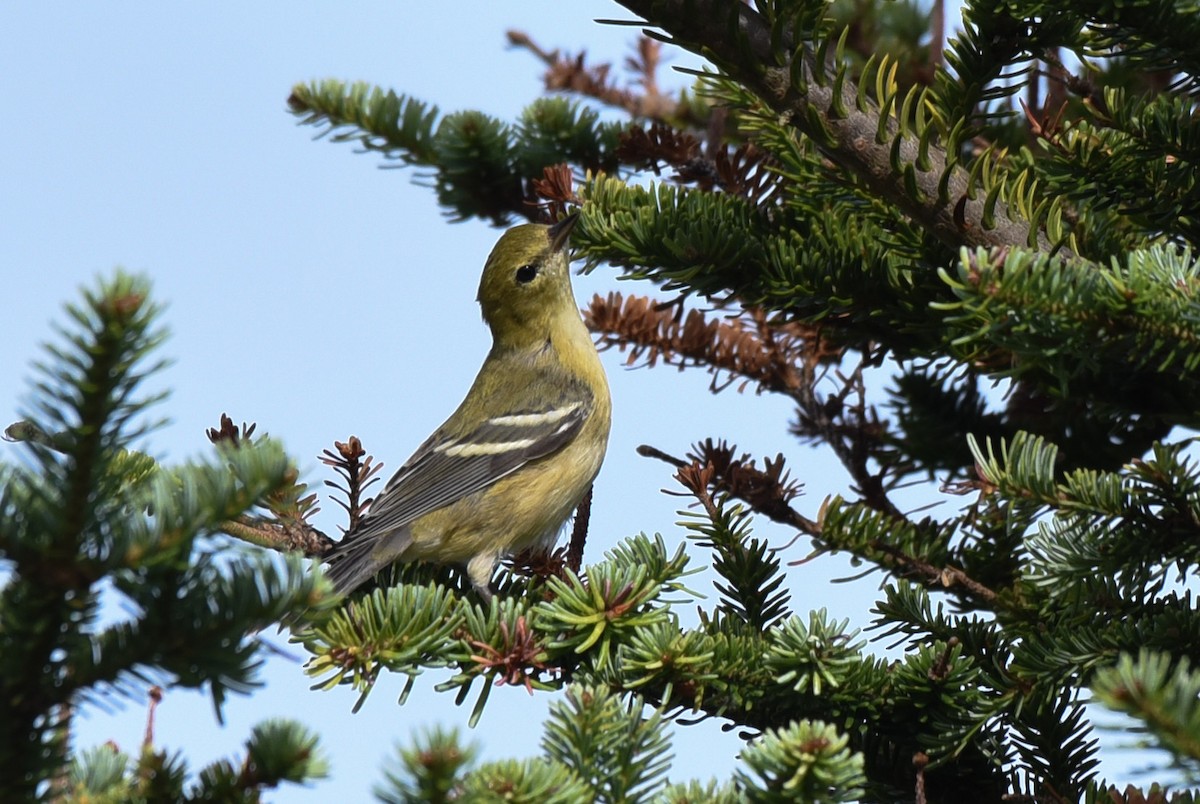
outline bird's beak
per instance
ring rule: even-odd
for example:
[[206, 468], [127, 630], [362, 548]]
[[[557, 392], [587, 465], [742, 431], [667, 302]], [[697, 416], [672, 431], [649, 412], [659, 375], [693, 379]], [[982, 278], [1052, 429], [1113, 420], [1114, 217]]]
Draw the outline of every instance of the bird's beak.
[[571, 232], [579, 220], [579, 213], [575, 212], [560, 220], [551, 226], [548, 231], [550, 246], [552, 252], [558, 252], [565, 248]]

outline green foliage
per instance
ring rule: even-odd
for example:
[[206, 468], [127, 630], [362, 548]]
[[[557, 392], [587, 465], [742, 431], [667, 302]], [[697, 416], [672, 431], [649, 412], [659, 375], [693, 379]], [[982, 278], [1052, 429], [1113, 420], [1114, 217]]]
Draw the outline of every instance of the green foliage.
[[571, 768], [596, 791], [598, 800], [614, 802], [637, 802], [661, 785], [670, 762], [669, 740], [658, 717], [654, 716], [644, 719], [639, 715], [643, 703], [635, 696], [628, 704], [600, 689], [577, 687], [568, 690], [565, 700], [552, 706], [542, 746], [547, 756]]
[[433, 180], [439, 201], [456, 220], [482, 216], [498, 224], [510, 221], [513, 211], [522, 211], [526, 181], [542, 177], [542, 169], [566, 161], [594, 170], [614, 170], [618, 124], [601, 122], [596, 112], [561, 98], [542, 98], [526, 109], [518, 124], [510, 125], [473, 110], [441, 116], [437, 108], [419, 100], [358, 82], [350, 84], [333, 79], [294, 86], [289, 102], [292, 111], [303, 123], [322, 126], [335, 142], [354, 141], [367, 150], [381, 153], [389, 160], [434, 169]]
[[787, 614], [790, 594], [782, 588], [785, 579], [781, 570], [781, 562], [764, 541], [750, 538], [750, 512], [737, 505], [729, 505], [727, 500], [718, 500], [707, 514], [695, 514], [683, 523], [698, 544], [713, 549], [713, 569], [724, 579], [715, 585], [722, 597], [719, 613], [743, 620], [749, 628], [761, 631], [771, 627]]
[[764, 661], [768, 670], [774, 675], [777, 683], [791, 686], [794, 691], [806, 696], [819, 697], [837, 689], [861, 660], [860, 652], [866, 643], [851, 641], [855, 634], [847, 629], [848, 621], [831, 623], [826, 620], [826, 613], [824, 609], [810, 613], [807, 625], [796, 616], [782, 624]]
[[1185, 773], [1189, 784], [1196, 785], [1200, 771], [1200, 676], [1186, 658], [1175, 662], [1170, 655], [1144, 649], [1135, 654], [1123, 654], [1117, 663], [1098, 672], [1091, 686], [1098, 699], [1113, 709], [1127, 713], [1142, 723], [1158, 744], [1169, 751], [1176, 766]]
[[459, 747], [456, 732], [435, 730], [422, 738], [411, 748], [400, 751], [400, 767], [386, 772], [387, 785], [377, 788], [376, 795], [382, 801], [398, 804], [413, 802], [428, 802], [436, 804], [450, 800], [459, 773], [474, 762], [475, 749]]
[[780, 802], [803, 801], [822, 802], [855, 801], [863, 794], [862, 785], [865, 781], [862, 758], [851, 753], [846, 736], [839, 735], [834, 727], [821, 722], [801, 721], [784, 730], [769, 732], [744, 753], [748, 771], [739, 771], [738, 778], [745, 789], [745, 800], [755, 802]]
[[[349, 683], [365, 698], [382, 671], [415, 677], [435, 668], [461, 704], [476, 688], [473, 723], [498, 685], [559, 692], [539, 757], [479, 764], [451, 733], [434, 732], [407, 751], [379, 794], [385, 801], [760, 801], [1167, 800], [1160, 787], [1122, 791], [1103, 782], [1084, 692], [1136, 719], [1189, 783], [1196, 783], [1200, 624], [1192, 586], [1200, 560], [1200, 474], [1193, 437], [1200, 389], [1196, 97], [1200, 17], [1188, 3], [972, 1], [947, 43], [917, 3], [701, 0], [619, 0], [667, 42], [709, 59], [694, 92], [663, 95], [654, 77], [659, 45], [641, 42], [629, 92], [616, 88], [606, 67], [549, 56], [557, 83], [580, 98], [538, 98], [508, 123], [473, 110], [449, 112], [386, 89], [328, 80], [294, 87], [290, 107], [303, 122], [423, 173], [449, 216], [501, 222], [538, 215], [536, 202], [579, 207], [578, 255], [663, 290], [670, 302], [693, 296], [734, 315], [720, 337], [656, 328], [626, 311], [592, 320], [610, 342], [744, 376], [765, 376], [797, 407], [796, 434], [836, 455], [852, 478], [845, 492], [804, 510], [780, 478], [739, 463], [681, 462], [679, 478], [701, 507], [684, 514], [683, 534], [709, 554], [719, 596], [690, 622], [689, 556], [662, 537], [633, 537], [584, 570], [533, 580], [502, 577], [496, 598], [482, 605], [452, 569], [397, 568], [389, 584], [332, 610], [296, 564], [221, 557], [204, 537], [273, 496], [303, 507], [283, 452], [268, 442], [248, 443], [189, 466], [163, 467], [136, 449], [145, 403], [134, 400], [159, 335], [141, 283], [123, 276], [90, 295], [44, 368], [30, 419], [7, 431], [32, 451], [31, 467], [0, 465], [0, 552], [15, 568], [0, 603], [0, 780], [19, 794], [42, 794], [68, 761], [66, 709], [103, 683], [129, 692], [154, 679], [211, 688], [216, 703], [252, 683], [257, 644], [245, 634], [300, 606], [311, 610], [299, 640], [320, 688]], [[149, 749], [136, 761], [99, 750], [77, 756], [69, 779], [92, 800], [115, 800], [140, 783], [144, 799], [208, 795], [251, 801], [265, 785], [319, 774], [310, 737], [288, 726], [257, 730], [243, 766], [216, 762], [189, 789], [183, 761]], [[811, 539], [813, 558], [838, 551], [884, 578], [871, 632], [898, 653], [884, 661], [842, 619], [796, 611], [767, 518]], [[730, 783], [671, 782], [667, 723], [720, 716], [749, 741]], [[894, 496], [907, 483], [926, 478], [963, 503], [910, 513]], [[139, 614], [114, 627], [96, 624], [96, 588], [104, 580]], [[596, 101], [625, 110], [628, 120], [601, 119]]]
[[[362, 705], [381, 671], [401, 672], [409, 677], [408, 692], [415, 677], [427, 669], [454, 667], [458, 672], [438, 689], [458, 689], [461, 703], [477, 680], [483, 684], [472, 719], [480, 717], [494, 681], [547, 689], [562, 685], [559, 667], [574, 667], [576, 672], [604, 672], [612, 663], [615, 646], [647, 628], [674, 621], [659, 597], [665, 591], [678, 590], [688, 562], [681, 548], [669, 557], [663, 540], [637, 536], [611, 551], [607, 561], [588, 567], [581, 577], [569, 573], [566, 579], [550, 578], [546, 587], [553, 595], [543, 601], [537, 586], [509, 587], [510, 596], [481, 605], [438, 584], [420, 586], [401, 584], [360, 597], [299, 633], [297, 637], [313, 655], [306, 669], [324, 689], [347, 683], [362, 693], [357, 706]], [[582, 660], [587, 667], [575, 667]]]
[[525, 761], [500, 761], [474, 767], [475, 751], [458, 747], [457, 734], [436, 731], [420, 740], [415, 748], [401, 750], [401, 770], [388, 772], [387, 785], [376, 791], [381, 800], [388, 802], [440, 802], [449, 800], [539, 802], [641, 802], [663, 786], [662, 777], [669, 763], [669, 740], [662, 721], [656, 717], [642, 718], [640, 702], [628, 706], [603, 690], [574, 686], [567, 691], [565, 700], [553, 706], [542, 743], [546, 757]]
[[[1153, 0], [1129, 4], [972, 1], [944, 47], [925, 7], [913, 3], [735, 2], [731, 0], [619, 0], [669, 44], [699, 53], [712, 64], [698, 75], [696, 113], [638, 117], [632, 101], [629, 124], [598, 124], [586, 106], [535, 101], [513, 126], [458, 112], [479, 127], [476, 164], [452, 151], [428, 152], [441, 204], [454, 216], [499, 219], [498, 207], [520, 210], [505, 164], [528, 181], [553, 160], [565, 160], [583, 184], [553, 200], [582, 203], [574, 244], [590, 268], [605, 263], [674, 297], [696, 297], [761, 325], [736, 354], [760, 353], [779, 380], [770, 388], [796, 402], [799, 436], [830, 448], [852, 476], [851, 488], [806, 512], [763, 476], [683, 462], [703, 482], [684, 484], [701, 505], [685, 515], [684, 532], [710, 554], [719, 596], [690, 628], [662, 592], [678, 591], [684, 557], [639, 538], [583, 573], [536, 584], [503, 581], [504, 601], [488, 609], [466, 604], [450, 616], [459, 637], [441, 648], [458, 673], [440, 687], [463, 695], [476, 677], [546, 690], [573, 680], [641, 696], [666, 716], [724, 717], [752, 739], [732, 785], [675, 784], [658, 789], [661, 800], [913, 800], [929, 800], [1141, 800], [1101, 782], [1083, 688], [1142, 719], [1189, 773], [1194, 758], [1185, 746], [1200, 625], [1188, 587], [1195, 574], [1200, 473], [1191, 439], [1172, 430], [1197, 427], [1195, 144], [1196, 19], [1189, 6]], [[839, 551], [884, 576], [873, 633], [903, 653], [892, 663], [873, 656], [844, 619], [793, 612], [782, 562], [761, 529], [768, 517], [811, 537], [815, 556]], [[646, 336], [643, 322], [594, 318], [608, 342], [728, 369], [727, 343], [695, 344]], [[309, 119], [396, 143], [393, 153], [420, 159], [419, 126], [392, 115], [406, 135], [354, 123], [368, 102], [339, 107], [345, 91], [327, 84], [324, 111]], [[968, 499], [959, 509], [908, 514], [892, 495], [922, 477]], [[578, 62], [552, 67], [582, 97], [611, 102], [608, 71]], [[644, 43], [635, 80], [652, 93]], [[569, 717], [584, 745], [590, 709]], [[581, 761], [548, 754], [541, 768]], [[447, 138], [467, 143], [467, 133], [445, 124]], [[813, 351], [779, 349], [798, 337]], [[870, 403], [884, 397], [887, 419]]]
[[[67, 309], [74, 326], [60, 330], [60, 344], [49, 346], [31, 399], [31, 418], [6, 432], [29, 445], [32, 461], [0, 465], [0, 555], [12, 568], [0, 592], [0, 797], [17, 801], [52, 797], [69, 761], [68, 738], [72, 708], [112, 694], [136, 695], [152, 683], [209, 689], [219, 716], [229, 691], [245, 692], [255, 686], [261, 643], [250, 635], [298, 607], [319, 601], [318, 584], [298, 560], [274, 561], [259, 553], [222, 549], [205, 539], [289, 484], [290, 463], [280, 448], [267, 440], [219, 450], [209, 461], [166, 467], [132, 448], [151, 428], [144, 415], [161, 394], [144, 394], [140, 386], [162, 364], [151, 357], [163, 338], [145, 280], [122, 273], [84, 293], [84, 304]], [[148, 748], [137, 762], [99, 749], [75, 757], [68, 782], [80, 795], [120, 800], [136, 785], [151, 785], [137, 794], [158, 800], [182, 800], [183, 765]], [[261, 787], [320, 776], [313, 740], [293, 726], [265, 726], [254, 732], [249, 748], [256, 775], [234, 777], [215, 767], [201, 773], [200, 790], [215, 784], [253, 801]], [[106, 585], [131, 615], [109, 624], [98, 616]]]

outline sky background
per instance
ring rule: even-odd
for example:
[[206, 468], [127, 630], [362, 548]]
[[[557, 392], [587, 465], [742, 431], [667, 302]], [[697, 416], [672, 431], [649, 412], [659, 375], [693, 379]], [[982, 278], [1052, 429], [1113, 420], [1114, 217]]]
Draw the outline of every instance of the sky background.
[[[316, 459], [333, 441], [357, 434], [389, 475], [459, 403], [490, 344], [474, 299], [480, 268], [500, 232], [482, 222], [450, 223], [411, 170], [381, 170], [379, 157], [313, 138], [317, 129], [298, 126], [284, 104], [292, 84], [318, 78], [360, 79], [436, 103], [444, 112], [473, 107], [509, 121], [541, 93], [541, 65], [528, 53], [506, 47], [505, 30], [521, 28], [544, 47], [588, 52], [589, 60], [619, 63], [631, 52], [634, 29], [597, 24], [594, 19], [630, 17], [613, 2], [477, 2], [448, 6], [430, 3], [256, 4], [5, 4], [0, 7], [0, 85], [8, 112], [0, 136], [0, 276], [7, 301], [0, 316], [0, 427], [18, 419], [34, 361], [66, 303], [118, 266], [149, 275], [171, 336], [163, 351], [173, 366], [153, 378], [147, 390], [171, 389], [171, 398], [156, 411], [171, 421], [148, 440], [147, 450], [169, 464], [210, 452], [204, 433], [225, 412], [283, 441], [315, 489], [332, 476]], [[157, 744], [187, 756], [193, 770], [216, 758], [237, 756], [253, 725], [269, 717], [293, 717], [319, 732], [332, 766], [330, 779], [307, 788], [285, 787], [267, 797], [275, 802], [365, 801], [395, 749], [434, 724], [453, 725], [489, 759], [535, 755], [550, 695], [496, 689], [476, 730], [465, 727], [471, 709], [431, 690], [450, 673], [426, 673], [403, 708], [395, 705], [403, 679], [384, 677], [358, 715], [353, 690], [311, 692], [300, 651], [277, 638], [282, 654], [269, 657], [255, 695], [230, 698], [221, 727], [205, 694], [169, 689], [156, 717]], [[626, 369], [622, 354], [604, 353], [615, 402], [608, 461], [596, 484], [587, 562], [636, 532], [662, 533], [670, 548], [683, 539], [669, 467], [634, 454], [644, 442], [678, 455], [705, 437], [726, 438], [756, 456], [784, 453], [807, 493], [798, 505], [811, 516], [826, 495], [846, 491], [845, 473], [828, 453], [802, 447], [786, 432], [794, 411], [782, 397], [708, 393], [708, 375], [671, 369]], [[829, 581], [858, 573], [841, 557], [823, 557], [789, 573], [795, 611], [825, 608], [859, 628], [868, 624], [880, 576], [839, 585]], [[676, 730], [672, 780], [729, 778], [741, 741], [712, 721]], [[145, 724], [145, 702], [114, 698], [112, 712], [90, 706], [77, 721], [80, 747], [110, 741], [136, 754]], [[574, 282], [581, 306], [596, 292], [654, 293], [603, 268]], [[334, 534], [342, 523], [337, 506], [326, 500], [315, 526]], [[794, 534], [759, 519], [755, 531], [782, 545]], [[665, 50], [671, 64], [697, 64], [679, 51]], [[17, 460], [19, 447], [0, 444], [0, 460]], [[785, 551], [785, 561], [805, 557], [806, 542]], [[663, 71], [662, 82], [679, 86], [685, 79]]]

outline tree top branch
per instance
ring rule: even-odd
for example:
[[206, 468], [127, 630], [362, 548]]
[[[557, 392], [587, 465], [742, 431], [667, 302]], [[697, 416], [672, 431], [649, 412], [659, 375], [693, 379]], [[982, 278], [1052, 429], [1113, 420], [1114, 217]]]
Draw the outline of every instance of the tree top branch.
[[[968, 171], [949, 162], [945, 149], [932, 142], [922, 149], [918, 137], [900, 132], [894, 117], [880, 126], [880, 110], [874, 102], [861, 105], [858, 87], [849, 77], [833, 82], [825, 68], [819, 69], [811, 49], [797, 50], [787, 33], [777, 38], [769, 23], [756, 11], [738, 0], [617, 0], [623, 6], [664, 31], [678, 44], [711, 60], [760, 97], [789, 124], [811, 137], [827, 157], [858, 177], [871, 192], [891, 202], [952, 247], [986, 247], [1023, 246], [1035, 241], [1040, 250], [1051, 251], [1052, 245], [1043, 231], [1031, 236], [1030, 225], [1001, 200], [993, 199], [995, 215], [986, 227], [988, 202], [981, 191], [971, 192]], [[894, 154], [912, 181], [900, 181], [892, 162]], [[791, 63], [796, 52], [802, 63]], [[925, 170], [917, 162], [923, 156]]]

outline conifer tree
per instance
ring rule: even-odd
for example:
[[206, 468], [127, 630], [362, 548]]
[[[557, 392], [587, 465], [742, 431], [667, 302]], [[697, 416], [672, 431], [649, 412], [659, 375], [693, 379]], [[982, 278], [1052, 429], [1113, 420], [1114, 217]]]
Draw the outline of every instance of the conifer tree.
[[[600, 344], [644, 361], [711, 371], [715, 393], [736, 385], [784, 395], [796, 405], [795, 437], [833, 452], [853, 481], [841, 495], [810, 505], [797, 498], [803, 475], [779, 458], [754, 458], [704, 432], [687, 456], [641, 448], [666, 464], [695, 506], [684, 546], [638, 535], [600, 557], [585, 553], [586, 510], [564, 554], [517, 557], [485, 605], [455, 571], [405, 565], [344, 604], [295, 578], [229, 628], [290, 612], [318, 684], [354, 684], [364, 706], [380, 673], [443, 672], [442, 690], [473, 700], [480, 718], [495, 680], [559, 694], [537, 757], [478, 764], [452, 733], [435, 732], [402, 756], [379, 790], [390, 801], [1191, 801], [1156, 787], [1117, 789], [1105, 782], [1085, 704], [1094, 699], [1129, 715], [1174, 759], [1163, 780], [1192, 784], [1200, 767], [1200, 622], [1189, 586], [1200, 560], [1200, 476], [1190, 433], [1197, 425], [1200, 277], [1194, 260], [1200, 15], [1187, 5], [1156, 0], [1121, 3], [970, 2], [952, 31], [943, 4], [710, 0], [619, 0], [647, 32], [638, 42], [627, 87], [609, 66], [543, 48], [519, 31], [509, 37], [544, 61], [547, 93], [508, 123], [471, 110], [447, 113], [397, 91], [328, 79], [295, 86], [289, 104], [300, 119], [431, 176], [437, 200], [452, 217], [506, 223], [580, 210], [574, 242], [589, 265], [609, 264], [655, 288], [647, 295], [593, 299], [585, 315]], [[98, 483], [87, 518], [170, 516], [185, 478], [154, 469], [158, 489], [120, 465], [127, 440], [84, 403], [84, 378], [66, 371], [51, 398], [81, 413], [17, 435], [33, 442], [54, 495]], [[282, 467], [251, 479], [247, 441], [231, 429], [222, 450], [229, 500], [176, 526], [181, 534], [221, 529], [262, 544], [320, 555], [328, 542], [304, 524], [304, 493]], [[795, 611], [785, 587], [786, 552], [749, 531], [762, 518], [807, 538], [818, 553], [845, 553], [886, 575], [870, 633], [858, 635], [833, 613]], [[5, 530], [2, 547], [18, 568], [0, 614], [46, 605], [63, 624], [80, 615], [64, 578], [51, 601], [23, 599], [20, 585], [53, 550], [74, 550], [82, 565], [152, 587], [156, 572], [133, 563], [130, 550]], [[670, 773], [668, 720], [720, 717], [748, 736], [739, 771], [724, 782], [689, 782]], [[37, 698], [38, 751], [17, 759], [29, 779], [62, 771], [65, 689]], [[353, 440], [330, 453], [352, 521], [364, 507], [375, 470]], [[661, 90], [658, 68], [665, 48], [686, 48], [712, 65], [684, 92]], [[26, 509], [64, 517], [42, 488], [5, 470], [5, 520]], [[691, 625], [686, 576], [701, 561], [714, 567], [721, 596]], [[934, 515], [905, 512], [896, 492], [916, 482], [957, 501]], [[896, 662], [881, 659], [869, 639], [886, 637], [905, 650]], [[38, 680], [2, 678], [8, 707]], [[31, 533], [86, 533], [51, 519]], [[256, 503], [272, 516], [243, 516]]]
[[[287, 519], [297, 499], [296, 471], [277, 443], [227, 431], [209, 461], [169, 467], [134, 449], [153, 425], [147, 410], [163, 397], [142, 387], [161, 364], [153, 355], [165, 335], [146, 280], [120, 273], [85, 294], [84, 303], [67, 308], [74, 326], [61, 328], [59, 345], [50, 346], [28, 409], [29, 418], [6, 429], [5, 437], [29, 445], [32, 461], [0, 463], [0, 555], [9, 570], [0, 589], [0, 801], [257, 801], [263, 790], [324, 775], [324, 762], [316, 748], [316, 736], [295, 722], [275, 720], [259, 724], [247, 740], [243, 758], [215, 762], [190, 775], [186, 761], [155, 742], [151, 719], [140, 755], [132, 756], [107, 745], [73, 752], [70, 729], [75, 709], [118, 695], [131, 696], [159, 683], [208, 690], [219, 716], [227, 694], [252, 687], [262, 645], [249, 635], [301, 607], [322, 605], [319, 584], [297, 556], [280, 561], [242, 551], [230, 557], [204, 538], [273, 511], [271, 519]], [[98, 618], [106, 584], [121, 598], [129, 617], [109, 624]]]

